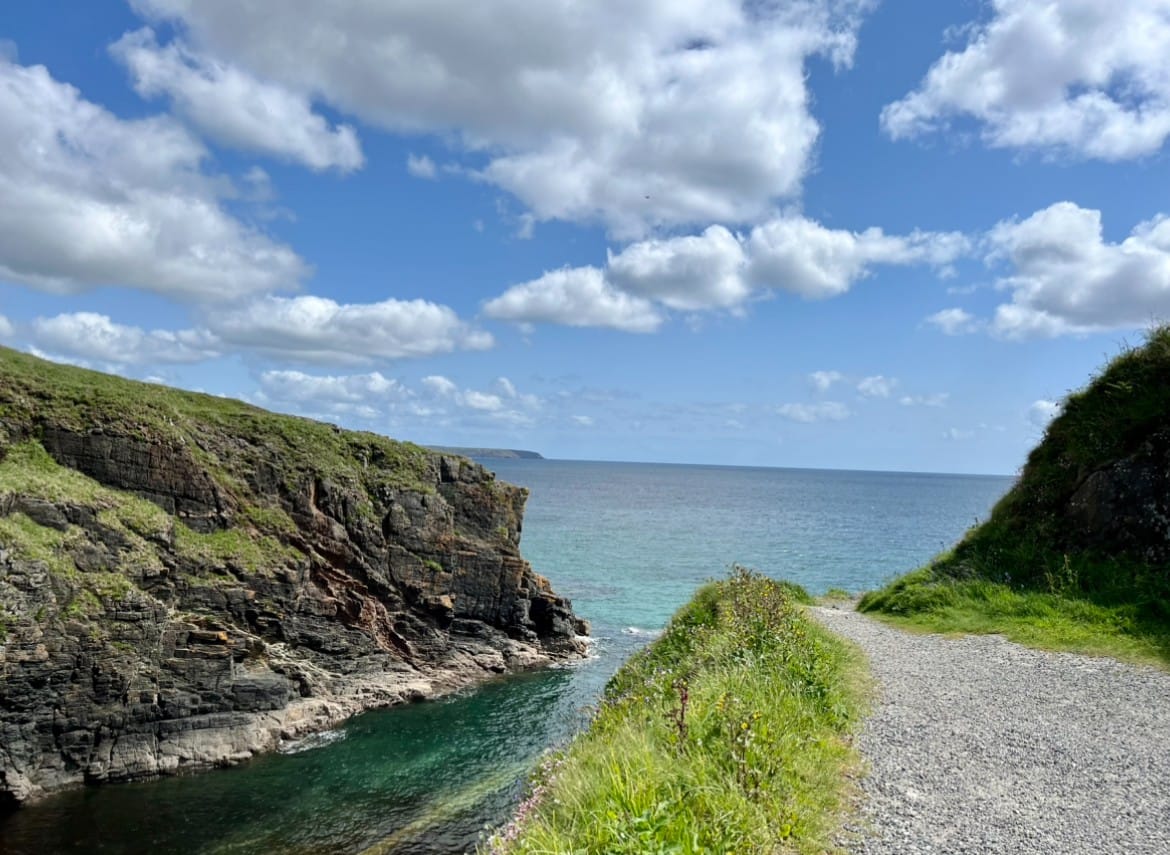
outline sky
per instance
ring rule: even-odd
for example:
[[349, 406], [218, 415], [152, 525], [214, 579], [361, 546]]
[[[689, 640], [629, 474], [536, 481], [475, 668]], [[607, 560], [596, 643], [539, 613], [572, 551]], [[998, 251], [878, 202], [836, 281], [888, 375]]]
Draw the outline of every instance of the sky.
[[52, 359], [214, 394], [426, 444], [526, 448], [557, 458], [771, 466], [1015, 474], [1066, 396], [1152, 324], [1170, 318], [1170, 0], [886, 0], [330, 0], [7, 0], [0, 11], [0, 343]]

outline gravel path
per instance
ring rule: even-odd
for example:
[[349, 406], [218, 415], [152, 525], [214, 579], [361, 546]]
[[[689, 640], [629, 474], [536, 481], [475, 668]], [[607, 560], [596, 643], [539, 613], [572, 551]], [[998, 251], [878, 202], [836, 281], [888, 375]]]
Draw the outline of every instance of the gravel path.
[[1170, 852], [1170, 673], [1096, 658], [1031, 650], [992, 635], [951, 638], [907, 634], [846, 608], [821, 607], [812, 611], [826, 626], [859, 645], [867, 654], [878, 687], [873, 712], [860, 733], [859, 746], [870, 768], [861, 785], [864, 795], [862, 822], [840, 841], [849, 851], [869, 855], [928, 853], [1113, 853], [1165, 855]]

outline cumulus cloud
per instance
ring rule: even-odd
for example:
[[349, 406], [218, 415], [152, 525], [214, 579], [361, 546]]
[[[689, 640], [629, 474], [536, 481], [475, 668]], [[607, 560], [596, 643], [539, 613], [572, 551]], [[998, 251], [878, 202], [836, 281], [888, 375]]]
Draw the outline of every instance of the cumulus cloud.
[[1161, 148], [1170, 132], [1170, 55], [1164, 47], [1170, 43], [1170, 0], [1129, 0], [1107, 4], [1094, 0], [1053, 0], [1041, 4], [1030, 0], [993, 0], [990, 20], [968, 28], [965, 48], [946, 53], [931, 67], [917, 90], [884, 108], [881, 119], [884, 130], [893, 138], [906, 138], [946, 129], [950, 118], [969, 117], [980, 123], [984, 140], [991, 146], [1031, 149], [1051, 148], [1082, 157], [1118, 160], [1150, 154]]
[[843, 404], [838, 402], [827, 401], [815, 403], [787, 403], [777, 407], [777, 412], [783, 417], [792, 421], [803, 423], [813, 423], [827, 421], [841, 421], [847, 419], [851, 414], [848, 408]]
[[124, 121], [83, 98], [74, 87], [57, 82], [43, 66], [27, 67], [0, 60], [0, 191], [0, 278], [56, 293], [72, 293], [103, 285], [125, 286], [190, 301], [224, 300], [296, 286], [308, 273], [308, 267], [292, 250], [233, 218], [220, 203], [220, 195], [230, 188], [200, 171], [206, 152], [198, 141], [169, 117]]
[[827, 392], [834, 383], [840, 382], [845, 379], [844, 375], [835, 370], [820, 370], [812, 372], [808, 375], [808, 379], [811, 386], [817, 391], [822, 393]]
[[627, 332], [654, 332], [663, 321], [663, 317], [648, 300], [620, 291], [607, 282], [602, 271], [592, 266], [551, 271], [532, 281], [511, 287], [501, 295], [487, 302], [484, 307], [485, 314], [496, 319], [530, 323], [550, 323], [582, 327], [606, 327]]
[[312, 295], [292, 298], [268, 297], [207, 318], [208, 327], [224, 343], [246, 348], [272, 356], [328, 364], [362, 364], [373, 360], [421, 357], [461, 350], [486, 350], [494, 345], [491, 335], [461, 320], [451, 308], [420, 299], [405, 301], [393, 299], [367, 304], [341, 304], [329, 299]]
[[1027, 414], [1027, 419], [1029, 423], [1036, 427], [1043, 429], [1062, 411], [1062, 403], [1041, 399], [1034, 402], [1029, 408]]
[[1049, 337], [1063, 334], [1140, 327], [1170, 315], [1170, 218], [1161, 215], [1135, 226], [1130, 235], [1118, 244], [1103, 239], [1101, 212], [1061, 201], [1022, 220], [1001, 222], [987, 236], [990, 264], [1006, 264], [1011, 270], [997, 281], [998, 288], [1011, 292], [1011, 302], [998, 306], [991, 331], [1008, 338]]
[[318, 170], [334, 168], [345, 173], [362, 167], [364, 160], [355, 130], [347, 125], [332, 127], [325, 118], [314, 112], [308, 98], [279, 84], [263, 81], [234, 65], [191, 50], [179, 39], [161, 47], [152, 29], [144, 28], [127, 34], [111, 46], [112, 54], [126, 65], [132, 76], [135, 90], [144, 97], [167, 96], [180, 114], [211, 138], [231, 147], [262, 152]]
[[[430, 375], [420, 380], [424, 389], [438, 407], [450, 404], [469, 412], [497, 421], [517, 425], [533, 424], [535, 415], [542, 407], [543, 403], [538, 396], [519, 393], [511, 382], [504, 377], [496, 381], [497, 393], [463, 388], [443, 375]], [[428, 412], [441, 412], [431, 407]]]
[[927, 317], [925, 321], [937, 328], [947, 335], [954, 336], [975, 332], [981, 328], [982, 324], [970, 313], [961, 308], [953, 307], [941, 310]]
[[299, 412], [312, 415], [349, 416], [372, 420], [383, 414], [387, 405], [409, 399], [412, 394], [395, 379], [385, 377], [379, 371], [366, 374], [333, 376], [315, 376], [292, 370], [273, 370], [261, 373], [259, 380], [260, 390], [257, 397], [262, 404], [294, 409]]
[[622, 236], [637, 236], [655, 227], [690, 223], [747, 222], [763, 217], [777, 198], [795, 198], [811, 162], [820, 127], [810, 114], [805, 62], [816, 55], [843, 67], [851, 62], [861, 12], [871, 5], [867, 0], [809, 0], [797, 3], [742, 3], [738, 0], [613, 0], [568, 4], [504, 0], [484, 6], [444, 0], [421, 4], [370, 4], [364, 0], [236, 2], [229, 0], [133, 0], [133, 6], [150, 19], [179, 25], [195, 50], [220, 62], [396, 132], [449, 134], [455, 145], [484, 165], [466, 172], [511, 192], [540, 220], [600, 221]]
[[873, 398], [888, 398], [898, 383], [897, 379], [886, 377], [882, 375], [874, 375], [862, 379], [857, 386], [858, 393], [864, 397]]
[[631, 245], [618, 254], [609, 256], [606, 272], [608, 280], [621, 290], [655, 300], [672, 309], [690, 310], [736, 306], [746, 299], [751, 289], [742, 276], [745, 263], [744, 249], [736, 236], [722, 226], [712, 225], [700, 235], [639, 242]]
[[434, 161], [429, 157], [425, 155], [419, 155], [409, 154], [407, 160], [407, 171], [412, 176], [429, 180], [437, 177], [437, 170]]
[[680, 311], [737, 310], [755, 294], [780, 288], [813, 299], [839, 295], [870, 273], [873, 266], [926, 264], [942, 269], [970, 250], [970, 241], [960, 234], [916, 232], [906, 236], [885, 235], [879, 228], [858, 233], [830, 229], [800, 216], [785, 215], [761, 224], [744, 237], [716, 224], [700, 234], [634, 242], [617, 253], [610, 252], [605, 269], [591, 266], [558, 270], [509, 290], [484, 308], [490, 316], [504, 319], [586, 326], [605, 326], [644, 333], [655, 330], [665, 318], [655, 305]]
[[810, 299], [833, 297], [846, 292], [875, 265], [906, 265], [925, 264], [943, 269], [969, 250], [969, 241], [958, 233], [915, 232], [906, 236], [887, 235], [879, 228], [870, 228], [860, 232], [831, 229], [804, 217], [789, 216], [776, 218], [753, 229], [747, 242], [750, 261], [747, 276], [755, 285], [789, 291]]
[[219, 351], [214, 337], [204, 330], [144, 330], [138, 327], [115, 323], [106, 315], [89, 312], [77, 312], [37, 318], [31, 323], [30, 339], [37, 349], [76, 360], [117, 366], [192, 363], [218, 357]]

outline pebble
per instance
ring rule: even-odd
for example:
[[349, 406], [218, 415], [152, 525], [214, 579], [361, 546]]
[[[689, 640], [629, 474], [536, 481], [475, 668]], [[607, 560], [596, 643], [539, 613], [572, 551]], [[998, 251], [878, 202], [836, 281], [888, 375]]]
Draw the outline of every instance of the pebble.
[[876, 684], [872, 712], [858, 734], [858, 745], [867, 765], [858, 817], [844, 831], [837, 844], [854, 855], [940, 855], [952, 853], [1165, 855], [1170, 852], [1170, 673], [1107, 659], [1029, 649], [994, 635], [954, 637], [906, 633], [846, 608], [817, 607], [811, 611], [828, 628], [858, 645], [867, 655]]

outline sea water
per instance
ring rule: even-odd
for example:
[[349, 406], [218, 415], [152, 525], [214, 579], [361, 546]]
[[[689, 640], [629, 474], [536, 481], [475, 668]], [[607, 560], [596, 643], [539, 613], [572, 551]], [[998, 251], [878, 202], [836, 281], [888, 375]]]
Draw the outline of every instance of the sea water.
[[592, 657], [581, 664], [501, 679], [446, 700], [366, 713], [340, 728], [232, 769], [148, 782], [68, 791], [0, 819], [0, 852], [24, 855], [63, 853], [219, 853], [223, 855], [457, 853], [473, 849], [484, 826], [503, 821], [522, 794], [523, 776], [544, 749], [564, 741], [584, 723], [606, 680], [629, 654], [648, 642], [697, 586], [739, 564], [798, 582], [817, 595], [832, 587], [858, 591], [875, 587], [949, 547], [1012, 483], [1004, 477], [526, 460], [487, 461], [501, 478], [531, 489], [522, 534], [521, 551], [593, 625]]

